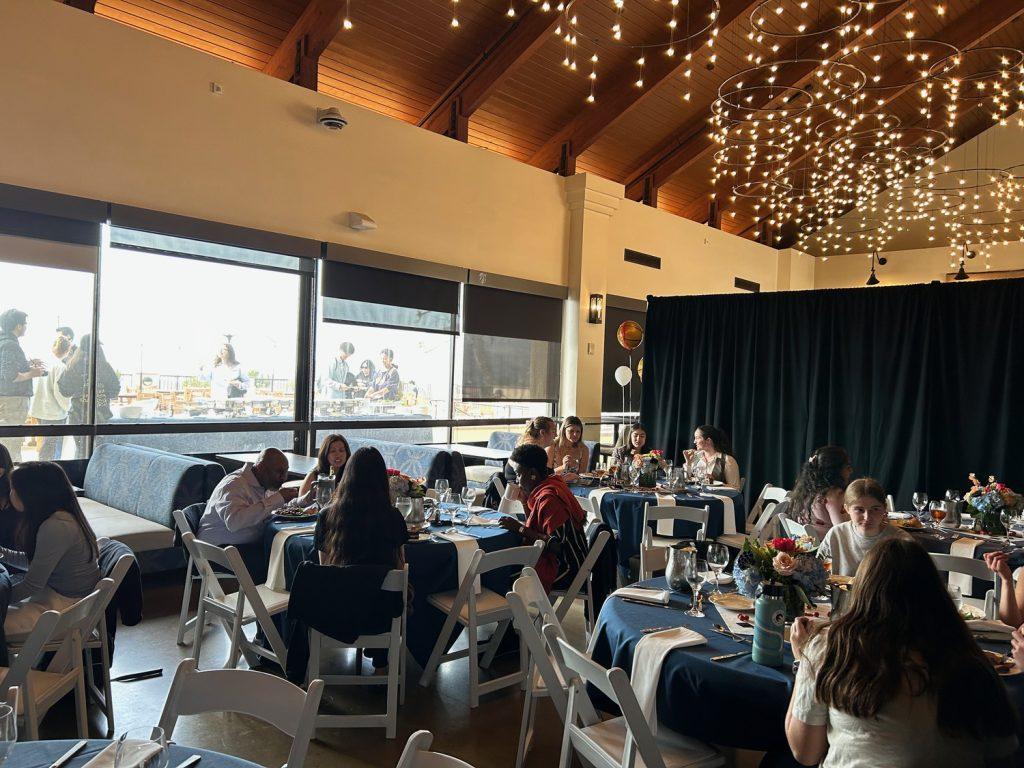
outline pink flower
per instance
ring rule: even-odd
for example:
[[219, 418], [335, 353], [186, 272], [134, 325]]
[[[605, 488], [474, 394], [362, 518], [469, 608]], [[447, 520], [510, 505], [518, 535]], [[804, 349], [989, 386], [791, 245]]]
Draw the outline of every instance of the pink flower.
[[772, 565], [777, 574], [781, 576], [789, 576], [794, 573], [796, 566], [796, 559], [786, 552], [778, 552], [773, 559]]
[[793, 539], [784, 537], [776, 537], [771, 540], [771, 547], [778, 552], [785, 552], [787, 553], [795, 551], [796, 547], [796, 543]]

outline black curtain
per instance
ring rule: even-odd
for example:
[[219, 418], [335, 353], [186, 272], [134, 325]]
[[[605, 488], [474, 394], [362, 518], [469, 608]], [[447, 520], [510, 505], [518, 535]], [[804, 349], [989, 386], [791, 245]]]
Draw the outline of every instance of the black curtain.
[[847, 448], [853, 459], [855, 476], [874, 476], [908, 510], [912, 493], [922, 489], [937, 499], [948, 489], [966, 490], [970, 471], [984, 481], [990, 473], [1019, 491], [1024, 484], [1024, 280], [995, 280], [979, 282], [797, 292], [648, 298], [641, 416], [654, 441], [676, 459], [691, 443], [694, 426], [708, 422], [728, 431], [751, 499], [767, 481], [790, 489], [801, 464], [818, 445], [837, 444]]

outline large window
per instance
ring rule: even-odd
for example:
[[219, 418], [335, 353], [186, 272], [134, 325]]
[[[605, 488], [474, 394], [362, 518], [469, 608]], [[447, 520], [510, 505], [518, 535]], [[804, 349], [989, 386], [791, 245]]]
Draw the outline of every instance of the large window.
[[118, 422], [244, 419], [293, 419], [295, 414], [295, 381], [302, 266], [299, 259], [114, 228], [102, 255], [99, 335], [102, 355], [97, 353], [97, 389], [105, 360], [117, 378], [118, 390], [108, 410], [97, 408], [97, 419]]

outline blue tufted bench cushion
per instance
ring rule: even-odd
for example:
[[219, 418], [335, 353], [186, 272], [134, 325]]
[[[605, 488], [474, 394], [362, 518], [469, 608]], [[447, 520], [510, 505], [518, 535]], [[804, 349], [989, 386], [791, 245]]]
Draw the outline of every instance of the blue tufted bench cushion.
[[381, 453], [388, 468], [398, 470], [412, 477], [426, 477], [427, 488], [432, 488], [437, 479], [446, 479], [453, 490], [460, 490], [466, 486], [465, 465], [461, 454], [434, 447], [361, 438], [349, 438], [348, 441], [353, 452], [362, 447], [374, 447]]

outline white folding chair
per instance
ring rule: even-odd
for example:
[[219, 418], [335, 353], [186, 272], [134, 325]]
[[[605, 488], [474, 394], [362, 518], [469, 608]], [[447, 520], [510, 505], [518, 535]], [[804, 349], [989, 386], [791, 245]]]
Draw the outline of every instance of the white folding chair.
[[764, 509], [764, 505], [769, 502], [773, 505], [789, 498], [790, 492], [786, 489], [773, 486], [767, 482], [755, 503], [751, 508], [747, 515], [746, 533], [751, 534]]
[[[33, 629], [17, 652], [10, 667], [0, 669], [0, 698], [7, 700], [11, 688], [18, 688], [18, 714], [24, 718], [25, 727], [29, 740], [38, 740], [40, 722], [50, 708], [69, 692], [74, 691], [78, 738], [88, 738], [87, 697], [83, 658], [83, 633], [91, 627], [95, 606], [112, 582], [104, 578], [105, 584], [64, 611], [49, 610], [40, 615]], [[34, 669], [48, 648], [56, 651], [45, 670]], [[64, 638], [55, 646], [50, 645], [54, 638]]]
[[429, 751], [433, 737], [430, 731], [420, 730], [410, 736], [395, 768], [473, 768], [473, 766], [459, 759], [446, 754]]
[[590, 519], [599, 523], [604, 523], [603, 516], [601, 512], [601, 494], [596, 495], [588, 495], [587, 499], [590, 507]]
[[[626, 672], [617, 667], [607, 670], [584, 655], [563, 640], [558, 640], [566, 668], [570, 670], [568, 708], [565, 724], [559, 767], [569, 768], [575, 752], [596, 768], [631, 768], [641, 762], [647, 768], [713, 768], [726, 765], [725, 758], [713, 748], [697, 740], [685, 737], [667, 728], [658, 728], [656, 737], [647, 723]], [[580, 701], [588, 697], [586, 683], [592, 684], [619, 707], [622, 717], [601, 721], [580, 708]]]
[[505, 484], [502, 475], [497, 470], [491, 479], [494, 484], [496, 490], [500, 497], [504, 497], [505, 493]]
[[[237, 549], [232, 546], [221, 548], [195, 538], [190, 532], [181, 537], [202, 575], [200, 595], [195, 624], [193, 647], [193, 658], [199, 663], [207, 613], [219, 618], [228, 634], [231, 642], [225, 669], [237, 667], [240, 654], [244, 654], [251, 666], [261, 657], [276, 663], [285, 670], [287, 649], [271, 617], [286, 611], [290, 593], [271, 590], [266, 584], [255, 585]], [[238, 592], [225, 594], [212, 564], [218, 564], [238, 582]], [[243, 630], [245, 626], [255, 622], [262, 629], [271, 647], [268, 649], [248, 639]]]
[[[110, 673], [111, 656], [109, 635], [106, 622], [106, 611], [122, 584], [126, 575], [136, 560], [134, 554], [124, 553], [115, 563], [108, 578], [111, 582], [108, 591], [97, 600], [94, 613], [95, 625], [83, 635], [83, 647], [86, 652], [86, 674], [87, 692], [103, 710], [107, 724], [106, 738], [111, 738], [115, 730], [115, 725]], [[95, 679], [93, 660], [98, 652], [100, 659], [100, 667], [102, 678], [98, 685]]]
[[602, 531], [597, 536], [586, 557], [582, 563], [576, 576], [565, 590], [552, 590], [549, 596], [551, 599], [558, 598], [557, 612], [560, 622], [564, 620], [573, 603], [578, 599], [582, 599], [584, 603], [585, 626], [588, 638], [596, 622], [592, 584], [590, 578], [593, 569], [610, 536], [609, 531]]
[[238, 669], [198, 671], [195, 659], [182, 659], [177, 668], [165, 701], [159, 724], [170, 741], [179, 717], [217, 712], [231, 712], [249, 715], [269, 724], [293, 738], [285, 768], [302, 768], [316, 725], [316, 717], [324, 686], [323, 680], [310, 681], [307, 692], [280, 677], [257, 671]]
[[564, 723], [567, 701], [566, 683], [558, 669], [558, 663], [549, 652], [548, 644], [542, 634], [541, 627], [548, 626], [553, 637], [566, 637], [558, 616], [546, 594], [534, 569], [527, 567], [513, 585], [513, 589], [506, 596], [512, 611], [515, 626], [520, 635], [520, 642], [525, 643], [528, 652], [527, 679], [515, 768], [521, 768], [532, 742], [538, 699], [549, 698], [560, 718]]
[[[478, 705], [480, 695], [522, 683], [525, 678], [525, 648], [520, 648], [520, 668], [517, 672], [483, 683], [479, 682], [479, 667], [489, 667], [512, 620], [511, 610], [505, 597], [484, 587], [477, 594], [475, 587], [477, 577], [498, 569], [517, 566], [535, 566], [545, 543], [539, 540], [534, 546], [523, 546], [487, 553], [478, 549], [458, 590], [431, 594], [427, 601], [447, 616], [420, 680], [421, 685], [428, 686], [441, 663], [468, 657], [470, 668], [470, 705], [473, 709]], [[468, 639], [468, 649], [450, 652], [444, 652], [457, 624], [464, 628]], [[478, 648], [477, 633], [478, 627], [497, 623], [497, 629], [483, 648]]]
[[952, 574], [962, 574], [978, 580], [993, 584], [993, 588], [987, 590], [984, 599], [973, 598], [965, 593], [962, 598], [964, 603], [973, 607], [984, 610], [986, 619], [995, 619], [998, 615], [998, 596], [996, 587], [998, 583], [993, 572], [989, 570], [984, 561], [962, 556], [939, 553], [930, 553], [934, 564], [940, 573]]
[[[405, 681], [405, 653], [406, 597], [408, 586], [408, 565], [403, 570], [392, 570], [386, 575], [381, 587], [381, 592], [396, 592], [401, 595], [402, 605], [401, 614], [393, 619], [389, 632], [372, 635], [361, 635], [351, 643], [344, 643], [310, 628], [309, 633], [310, 655], [308, 665], [307, 680], [320, 679], [327, 685], [387, 685], [386, 713], [350, 715], [317, 714], [316, 727], [337, 728], [385, 727], [387, 739], [396, 738], [398, 703], [404, 703]], [[355, 675], [322, 674], [321, 663], [323, 652], [338, 649], [369, 649], [387, 649], [389, 662], [387, 676], [363, 676], [358, 668]]]
[[[678, 506], [657, 506], [647, 503], [645, 506], [640, 553], [640, 580], [653, 578], [654, 572], [665, 568], [667, 563], [667, 548], [684, 539], [669, 534], [676, 520], [695, 523], [699, 526], [695, 539], [704, 541], [710, 510], [708, 506], [702, 508]], [[651, 527], [651, 523], [666, 532], [659, 533]], [[659, 524], [664, 520], [664, 525]]]
[[895, 513], [896, 509], [893, 496], [890, 494], [886, 494], [886, 502], [887, 512], [891, 514]]
[[785, 512], [789, 505], [788, 498], [778, 502], [766, 498], [761, 512], [756, 523], [747, 534], [723, 534], [717, 537], [716, 541], [734, 549], [741, 549], [747, 538], [753, 538], [759, 541], [764, 541], [766, 537], [774, 532], [776, 516]]
[[[195, 617], [188, 618], [191, 605], [192, 589], [194, 584], [201, 581], [202, 577], [195, 565], [194, 557], [186, 548], [187, 560], [183, 592], [178, 624], [176, 643], [181, 646], [186, 645], [185, 636], [187, 631], [194, 628], [195, 622]], [[185, 533], [195, 534], [188, 522], [183, 510], [173, 510], [171, 514], [180, 537], [183, 537]], [[215, 571], [217, 578], [223, 580], [230, 580], [234, 578], [229, 574]]]
[[783, 513], [778, 513], [776, 518], [781, 529], [785, 536], [793, 538], [799, 538], [805, 536], [809, 536], [813, 541], [818, 542], [818, 534], [816, 528], [812, 525], [799, 523]]

